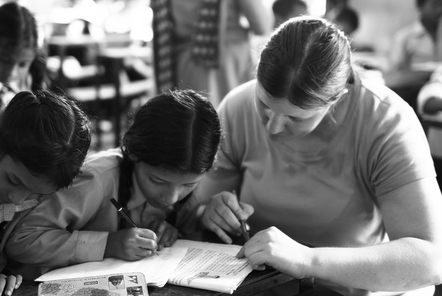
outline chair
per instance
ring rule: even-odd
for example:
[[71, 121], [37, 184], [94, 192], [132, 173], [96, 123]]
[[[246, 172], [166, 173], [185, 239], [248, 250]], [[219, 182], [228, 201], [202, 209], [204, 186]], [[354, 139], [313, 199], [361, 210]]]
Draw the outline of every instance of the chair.
[[[65, 92], [70, 96], [76, 99], [83, 105], [86, 112], [98, 117], [98, 119], [111, 118], [113, 122], [114, 145], [118, 147], [122, 128], [121, 119], [133, 99], [141, 97], [148, 97], [152, 95], [155, 89], [152, 67], [148, 63], [147, 66], [151, 73], [139, 80], [130, 81], [124, 74], [124, 59], [134, 54], [127, 48], [112, 48], [110, 49], [104, 49], [99, 52], [97, 58], [97, 64], [105, 69], [106, 80], [103, 74], [98, 74], [96, 78], [95, 85], [88, 86], [68, 87]], [[101, 129], [97, 126], [97, 135], [99, 139], [101, 134]], [[111, 109], [110, 114], [106, 114], [107, 109]], [[147, 52], [145, 57], [149, 58], [149, 52]], [[100, 140], [97, 149], [101, 146]], [[138, 58], [141, 55], [137, 54]]]

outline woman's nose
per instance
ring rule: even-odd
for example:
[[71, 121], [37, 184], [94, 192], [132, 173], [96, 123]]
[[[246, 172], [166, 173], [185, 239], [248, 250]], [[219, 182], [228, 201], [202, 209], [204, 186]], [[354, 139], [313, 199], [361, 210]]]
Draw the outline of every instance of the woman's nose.
[[270, 134], [274, 135], [282, 132], [284, 128], [285, 123], [284, 122], [284, 116], [282, 116], [272, 112], [272, 113], [269, 114], [269, 119], [267, 123], [267, 129]]

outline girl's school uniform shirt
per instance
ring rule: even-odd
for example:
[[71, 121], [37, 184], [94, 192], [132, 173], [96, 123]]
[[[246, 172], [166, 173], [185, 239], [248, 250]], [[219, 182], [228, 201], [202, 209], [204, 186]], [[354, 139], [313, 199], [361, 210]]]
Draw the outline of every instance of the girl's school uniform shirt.
[[[107, 242], [108, 234], [119, 229], [119, 218], [117, 210], [110, 201], [111, 197], [118, 200], [119, 177], [120, 171], [119, 165], [123, 158], [120, 148], [115, 148], [88, 156], [78, 176], [71, 187], [42, 198], [39, 205], [34, 209], [18, 223], [6, 246], [8, 254], [13, 261], [9, 266], [12, 271], [22, 274], [25, 279], [34, 279], [43, 273], [51, 269], [86, 262], [103, 260]], [[146, 202], [135, 182], [129, 204], [131, 217], [135, 220], [139, 227], [146, 227], [155, 216], [160, 219], [166, 216]], [[153, 217], [141, 223], [140, 216]]]
[[17, 223], [19, 222], [21, 218], [28, 213], [30, 209], [38, 205], [38, 201], [35, 199], [27, 200], [20, 205], [8, 204], [4, 204], [0, 205], [0, 253], [0, 274], [6, 266], [7, 262], [7, 256], [5, 252], [5, 245]]

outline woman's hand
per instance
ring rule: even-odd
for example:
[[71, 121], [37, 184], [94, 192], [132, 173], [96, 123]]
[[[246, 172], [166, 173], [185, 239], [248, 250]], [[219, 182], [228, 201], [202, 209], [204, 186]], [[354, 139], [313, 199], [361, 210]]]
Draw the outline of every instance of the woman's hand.
[[214, 196], [206, 207], [201, 217], [201, 222], [204, 227], [216, 233], [222, 241], [231, 245], [232, 239], [227, 234], [226, 232], [238, 236], [241, 234], [240, 228], [241, 226], [240, 221], [245, 221], [253, 214], [254, 210], [252, 206], [238, 201], [236, 195], [230, 192], [224, 191]]
[[300, 278], [309, 277], [306, 273], [306, 267], [310, 266], [312, 254], [311, 249], [296, 242], [274, 226], [259, 232], [248, 241], [242, 248], [237, 255], [238, 258], [246, 257], [253, 266], [255, 268], [261, 265], [268, 265], [285, 274], [287, 274], [295, 278]]
[[11, 275], [7, 276], [3, 274], [0, 274], [0, 295], [12, 295], [12, 294], [14, 290], [19, 288], [21, 284], [23, 279], [21, 275], [15, 275], [17, 276]]
[[117, 231], [118, 232], [109, 233], [106, 247], [104, 257], [113, 257], [128, 261], [134, 261], [139, 260], [154, 254], [158, 247], [157, 244], [157, 236], [152, 230], [141, 228], [130, 228]]
[[178, 230], [167, 222], [165, 221], [160, 222], [156, 221], [154, 221], [149, 224], [149, 229], [155, 231], [157, 238], [157, 243], [159, 252], [160, 251], [165, 247], [169, 247], [173, 245], [180, 235]]

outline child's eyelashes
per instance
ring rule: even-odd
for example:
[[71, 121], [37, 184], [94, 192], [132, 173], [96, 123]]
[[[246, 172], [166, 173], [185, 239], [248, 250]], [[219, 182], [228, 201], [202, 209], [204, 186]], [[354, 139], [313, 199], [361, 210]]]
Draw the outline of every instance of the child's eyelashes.
[[16, 186], [20, 185], [20, 183], [12, 179], [10, 175], [7, 175], [6, 178], [9, 184], [14, 185], [12, 186]]

